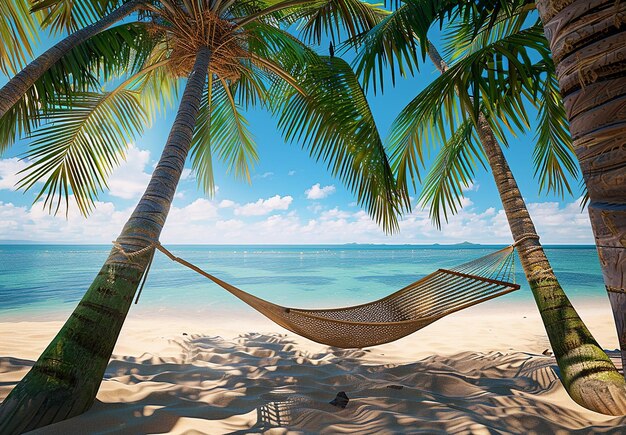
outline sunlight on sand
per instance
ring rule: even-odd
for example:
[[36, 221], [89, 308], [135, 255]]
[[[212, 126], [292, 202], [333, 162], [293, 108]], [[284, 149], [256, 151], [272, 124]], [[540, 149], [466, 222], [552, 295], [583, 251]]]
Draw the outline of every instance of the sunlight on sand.
[[[142, 433], [348, 433], [353, 432], [373, 434], [407, 432], [488, 434], [494, 431], [505, 433], [551, 433], [593, 428], [602, 431], [619, 430], [616, 426], [626, 423], [626, 418], [611, 418], [585, 410], [571, 401], [560, 384], [554, 359], [541, 353], [549, 347], [537, 315], [530, 306], [515, 312], [478, 308], [444, 319], [409, 337], [387, 345], [363, 350], [346, 350], [326, 347], [283, 332], [250, 333], [242, 334], [236, 330], [279, 331], [278, 327], [255, 315], [248, 315], [244, 323], [215, 326], [212, 321], [197, 319], [130, 319], [124, 329], [93, 408], [82, 416], [33, 432], [42, 434], [87, 432]], [[57, 322], [0, 323], [0, 335], [7, 338], [0, 346], [0, 360], [0, 398], [4, 398], [25, 373], [61, 323]], [[610, 317], [599, 308], [583, 313], [590, 327], [607, 348], [616, 343]], [[351, 399], [344, 410], [329, 403], [342, 390]], [[209, 335], [192, 331], [212, 331], [221, 335]]]

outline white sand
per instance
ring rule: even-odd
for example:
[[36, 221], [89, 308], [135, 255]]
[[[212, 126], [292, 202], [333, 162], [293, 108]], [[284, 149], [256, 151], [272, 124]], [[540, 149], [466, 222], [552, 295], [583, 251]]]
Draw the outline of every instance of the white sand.
[[[144, 319], [131, 315], [124, 328], [92, 410], [80, 416], [35, 432], [43, 434], [103, 433], [271, 433], [455, 433], [460, 434], [517, 433], [626, 432], [626, 418], [609, 417], [587, 411], [570, 400], [557, 378], [555, 360], [541, 353], [550, 347], [535, 307], [491, 302], [445, 318], [403, 340], [365, 350], [339, 350], [314, 343], [288, 333], [252, 311], [211, 319], [168, 317]], [[39, 322], [0, 323], [0, 400], [6, 397], [61, 326], [62, 322]], [[579, 311], [603, 348], [613, 350], [618, 346], [608, 304], [600, 301]], [[351, 400], [344, 410], [328, 404], [339, 391], [345, 391]], [[618, 352], [612, 351], [614, 361], [618, 362]]]

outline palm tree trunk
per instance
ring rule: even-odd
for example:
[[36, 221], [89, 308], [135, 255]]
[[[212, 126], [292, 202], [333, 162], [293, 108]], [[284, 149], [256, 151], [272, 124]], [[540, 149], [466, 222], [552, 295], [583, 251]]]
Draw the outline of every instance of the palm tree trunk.
[[117, 240], [124, 252], [131, 253], [144, 250], [145, 254], [127, 256], [118, 249], [114, 248], [94, 281], [66, 323], [29, 372], [13, 390], [0, 406], [0, 434], [20, 433], [79, 415], [91, 407], [135, 293], [148, 264], [152, 252], [147, 249], [153, 241], [157, 241], [164, 224], [191, 145], [193, 132], [207, 76], [210, 54], [206, 47], [198, 51], [196, 61], [186, 86], [175, 121], [158, 164], [145, 192]]
[[[562, 289], [539, 242], [539, 238], [520, 191], [498, 142], [485, 117], [482, 115], [478, 117], [477, 132], [491, 168], [510, 228], [514, 240], [518, 242], [517, 248], [524, 272], [532, 291], [558, 364], [563, 384], [571, 397], [582, 406], [597, 412], [613, 415], [626, 415], [626, 383], [611, 361], [595, 340], [579, 316]], [[447, 66], [433, 45], [429, 42], [429, 56], [440, 72], [444, 73]]]
[[56, 44], [31, 62], [5, 84], [0, 90], [0, 118], [2, 118], [23, 96], [44, 73], [65, 55], [80, 44], [124, 18], [139, 8], [147, 0], [131, 0], [100, 20], [71, 34]]
[[621, 349], [623, 366], [626, 367], [626, 65], [624, 59], [626, 52], [626, 2], [611, 0], [573, 0], [565, 1], [537, 0], [537, 7], [544, 25], [545, 34], [550, 44], [575, 150], [589, 194], [590, 201], [588, 209], [607, 291], [612, 307]]

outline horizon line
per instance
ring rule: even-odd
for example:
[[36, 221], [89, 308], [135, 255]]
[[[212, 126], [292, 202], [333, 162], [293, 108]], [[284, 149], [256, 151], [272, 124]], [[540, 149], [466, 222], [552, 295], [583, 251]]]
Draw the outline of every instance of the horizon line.
[[[510, 246], [511, 243], [500, 242], [486, 243], [461, 242], [451, 243], [442, 243], [438, 242], [430, 243], [388, 243], [366, 242], [346, 242], [344, 243], [165, 243], [169, 246], [445, 246], [449, 247], [462, 246]], [[111, 243], [70, 243], [51, 241], [37, 241], [19, 240], [15, 241], [11, 240], [0, 240], [0, 246], [16, 246], [37, 245], [60, 246], [111, 246]], [[541, 246], [572, 246], [597, 247], [593, 243], [546, 243]]]

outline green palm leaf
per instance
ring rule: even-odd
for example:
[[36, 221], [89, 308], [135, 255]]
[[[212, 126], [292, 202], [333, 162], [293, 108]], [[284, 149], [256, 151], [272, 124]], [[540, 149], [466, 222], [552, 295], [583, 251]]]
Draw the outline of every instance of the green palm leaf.
[[43, 197], [45, 206], [51, 211], [58, 212], [64, 197], [68, 208], [69, 194], [73, 194], [79, 209], [85, 215], [89, 213], [99, 192], [106, 188], [106, 179], [123, 157], [129, 142], [140, 132], [147, 121], [147, 115], [141, 106], [138, 93], [122, 86], [110, 92], [100, 93], [81, 93], [74, 95], [71, 107], [59, 108], [49, 115], [48, 123], [32, 135], [34, 140], [26, 156], [31, 162], [23, 172], [24, 176], [17, 187], [30, 189], [39, 181], [46, 180], [35, 200]]
[[460, 125], [458, 129], [441, 148], [434, 162], [423, 183], [423, 189], [418, 200], [423, 207], [428, 208], [433, 222], [440, 229], [443, 216], [447, 223], [449, 214], [455, 214], [462, 205], [463, 189], [470, 186], [474, 177], [474, 169], [479, 162], [485, 168], [483, 148], [476, 141], [474, 125], [469, 119]]
[[475, 36], [484, 31], [491, 33], [494, 28], [503, 22], [515, 17], [518, 13], [525, 13], [535, 8], [535, 1], [533, 0], [465, 0], [461, 1], [455, 0], [448, 0], [440, 4], [438, 18], [442, 21], [446, 17], [468, 23], [472, 28], [471, 35]]
[[305, 39], [319, 43], [324, 36], [330, 36], [333, 41], [339, 40], [343, 34], [348, 38], [353, 38], [373, 28], [388, 12], [378, 5], [359, 0], [327, 0], [323, 2], [311, 2], [310, 6], [300, 6], [290, 18], [298, 23], [298, 27]]
[[346, 186], [356, 194], [358, 202], [364, 206], [375, 221], [388, 231], [397, 230], [397, 212], [408, 206], [408, 196], [405, 190], [397, 187], [381, 140], [365, 96], [356, 76], [348, 64], [340, 58], [321, 57], [322, 62], [308, 65], [304, 70], [293, 72], [305, 94], [294, 90], [288, 91], [279, 87], [278, 95], [284, 95], [273, 108], [278, 117], [278, 124], [287, 141], [300, 142], [313, 158], [326, 162], [328, 169], [342, 180]]
[[[531, 50], [535, 50], [547, 55], [542, 28], [537, 25], [491, 43], [460, 59], [430, 84], [402, 110], [394, 122], [390, 135], [391, 147], [394, 154], [404, 153], [405, 169], [400, 168], [399, 177], [404, 180], [407, 174], [419, 178], [419, 166], [423, 157], [421, 141], [446, 142], [449, 135], [454, 133], [468, 115], [476, 122], [480, 113], [484, 113], [499, 140], [506, 143], [505, 128], [513, 132], [527, 130], [529, 122], [524, 103], [524, 97], [535, 93], [540, 73], [532, 60]], [[395, 162], [400, 158], [396, 155]]]
[[[112, 27], [91, 38], [68, 53], [42, 75], [20, 100], [0, 120], [0, 155], [10, 147], [18, 137], [27, 136], [36, 129], [49, 110], [71, 104], [72, 96], [75, 92], [84, 92], [100, 87], [100, 82], [118, 78], [124, 74], [133, 74], [142, 68], [152, 50], [154, 43], [148, 36], [145, 24], [131, 23]], [[165, 86], [162, 91], [164, 96], [167, 90]]]
[[[578, 169], [574, 158], [571, 139], [561, 97], [558, 92], [558, 86], [552, 61], [545, 58], [530, 67], [526, 65], [532, 78], [532, 86], [522, 90], [527, 97], [538, 109], [538, 125], [534, 150], [535, 175], [540, 181], [539, 190], [555, 193], [562, 196], [566, 193], [571, 194], [572, 190], [568, 178], [578, 178]], [[458, 21], [452, 25], [448, 34], [448, 51], [453, 58], [459, 58], [479, 51], [486, 46], [510, 35], [520, 34], [530, 18], [531, 25], [541, 25], [531, 13], [533, 9], [526, 1], [522, 0], [508, 5], [508, 10], [501, 10], [495, 19], [477, 15], [474, 21]], [[501, 123], [525, 113], [525, 107], [517, 107], [514, 113], [507, 113]], [[541, 44], [547, 49], [549, 43], [545, 39]]]
[[32, 11], [40, 11], [45, 14], [45, 18], [42, 22], [43, 26], [49, 28], [55, 33], [59, 33], [64, 31], [73, 32], [102, 18], [125, 1], [121, 0], [32, 0]]
[[249, 50], [257, 56], [265, 59], [273, 61], [282, 66], [281, 68], [289, 69], [290, 66], [306, 64], [317, 60], [317, 54], [309, 47], [304, 44], [291, 34], [280, 28], [261, 22], [253, 22], [245, 26], [246, 31], [249, 35], [248, 46]]
[[33, 45], [39, 41], [37, 29], [37, 19], [38, 15], [31, 14], [27, 1], [2, 1], [0, 4], [0, 38], [3, 42], [0, 45], [0, 71], [6, 75], [17, 73], [33, 55]]
[[361, 45], [357, 53], [356, 72], [363, 77], [364, 86], [373, 85], [375, 92], [380, 85], [381, 92], [384, 88], [384, 81], [388, 70], [393, 83], [395, 83], [397, 73], [403, 76], [411, 74], [418, 70], [420, 58], [419, 53], [424, 57], [428, 46], [420, 43], [420, 39], [416, 35], [421, 34], [425, 35], [437, 15], [440, 5], [438, 1], [408, 1], [390, 14], [384, 17], [368, 32], [353, 39], [352, 44]]
[[255, 2], [232, 2], [232, 9], [240, 19], [236, 19], [241, 25], [245, 26], [252, 22], [264, 21], [268, 24], [290, 26], [296, 24], [306, 39], [319, 43], [323, 36], [329, 36], [335, 41], [341, 34], [351, 38], [369, 30], [388, 12], [380, 7], [380, 5], [358, 0], [313, 0], [309, 1], [293, 0], [263, 0]]
[[475, 52], [488, 45], [509, 35], [518, 33], [526, 27], [532, 26], [537, 20], [535, 15], [530, 13], [534, 10], [525, 4], [525, 0], [510, 2], [506, 10], [499, 10], [496, 16], [491, 17], [481, 14], [473, 14], [467, 19], [458, 19], [450, 22], [444, 35], [446, 56], [453, 61], [464, 56]]
[[[578, 167], [575, 160], [571, 136], [556, 77], [554, 74], [547, 74], [542, 83], [542, 87], [538, 101], [538, 126], [536, 138], [536, 145], [533, 153], [535, 168], [535, 176], [539, 176], [540, 184], [540, 189], [555, 193], [563, 197], [565, 193], [572, 194], [572, 190], [568, 181], [570, 177], [576, 179], [578, 175]], [[550, 68], [540, 68], [544, 70]]]
[[233, 94], [234, 90], [224, 81], [217, 81], [209, 80], [209, 85], [205, 93], [196, 125], [191, 152], [192, 165], [195, 171], [199, 185], [210, 195], [214, 194], [215, 187], [213, 169], [213, 158], [214, 154], [227, 165], [227, 170], [233, 173], [236, 177], [249, 181], [252, 167], [258, 160], [258, 155], [255, 143], [248, 127], [248, 123], [242, 113], [242, 109], [237, 103]]

